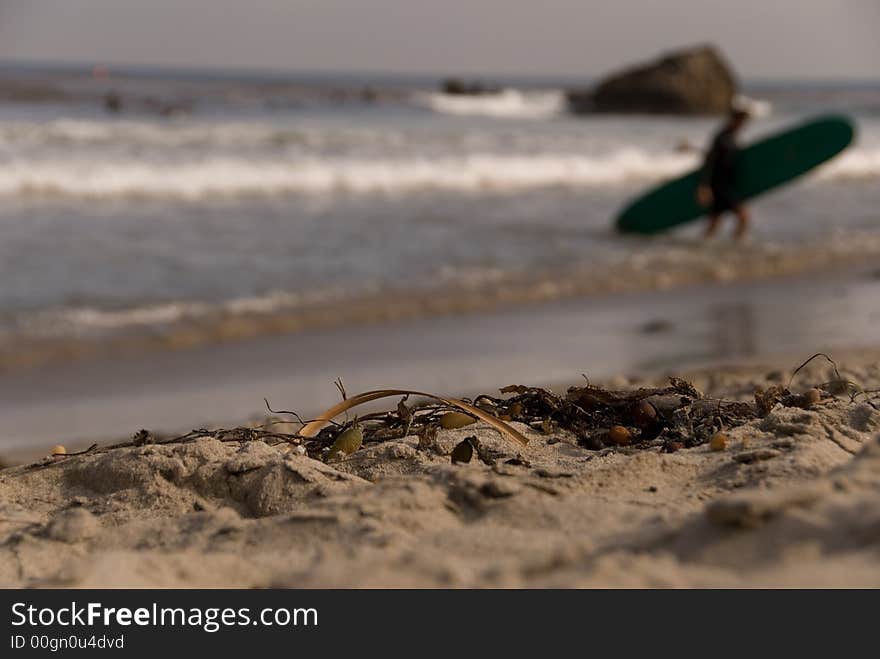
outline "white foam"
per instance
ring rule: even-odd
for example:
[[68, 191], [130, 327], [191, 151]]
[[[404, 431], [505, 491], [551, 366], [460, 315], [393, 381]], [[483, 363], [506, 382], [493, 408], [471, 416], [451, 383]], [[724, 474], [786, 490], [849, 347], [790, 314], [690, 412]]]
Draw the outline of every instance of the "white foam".
[[[87, 306], [47, 309], [29, 316], [22, 327], [30, 335], [48, 336], [113, 331], [135, 328], [157, 328], [178, 323], [229, 316], [248, 315], [269, 315], [286, 310], [298, 309], [310, 305], [324, 304], [351, 296], [355, 291], [331, 287], [301, 292], [273, 291], [263, 295], [235, 298], [216, 304], [194, 301], [175, 301], [122, 309], [103, 309], [93, 306]], [[362, 294], [374, 291], [375, 287], [363, 286], [357, 292]]]
[[855, 148], [847, 151], [821, 167], [818, 173], [819, 178], [826, 180], [849, 180], [868, 179], [880, 177], [880, 148]]
[[752, 118], [764, 118], [770, 116], [773, 111], [773, 105], [767, 100], [753, 98], [739, 93], [734, 99], [734, 106], [745, 110], [750, 114]]
[[416, 104], [426, 107], [436, 112], [462, 116], [484, 116], [498, 118], [523, 119], [544, 119], [561, 114], [565, 109], [566, 105], [564, 93], [560, 90], [536, 91], [529, 92], [513, 89], [505, 89], [498, 92], [473, 95], [456, 95], [440, 93], [425, 93], [414, 96]]
[[[102, 199], [136, 197], [196, 200], [211, 197], [269, 196], [293, 194], [403, 194], [428, 190], [471, 192], [502, 192], [551, 187], [585, 188], [662, 179], [680, 174], [700, 162], [695, 154], [657, 153], [626, 147], [604, 155], [538, 154], [532, 156], [477, 153], [459, 157], [366, 159], [348, 158], [257, 159], [217, 157], [198, 162], [149, 163], [129, 160], [103, 161], [68, 159], [61, 160], [0, 162], [0, 196], [60, 196]], [[852, 149], [820, 169], [819, 178], [827, 180], [880, 177], [880, 149]]]
[[381, 146], [399, 139], [399, 135], [392, 132], [379, 132], [362, 128], [336, 129], [332, 132], [291, 124], [233, 121], [90, 120], [63, 118], [44, 122], [12, 121], [0, 124], [0, 147], [13, 150], [27, 148], [110, 147], [114, 149], [137, 148], [153, 148], [158, 149], [181, 148], [237, 149], [276, 148], [292, 145], [314, 148], [350, 143], [355, 146], [375, 144]]
[[112, 330], [130, 327], [153, 327], [201, 317], [211, 312], [210, 304], [202, 303], [194, 303], [175, 302], [118, 310], [109, 310], [92, 307], [81, 307], [57, 310], [47, 310], [30, 316], [26, 330], [35, 335], [68, 334], [72, 328], [75, 333], [99, 330]]
[[[577, 294], [619, 290], [622, 282], [635, 288], [662, 288], [676, 282], [732, 280], [753, 277], [764, 268], [762, 276], [769, 277], [816, 269], [880, 253], [880, 236], [876, 232], [833, 232], [816, 241], [795, 244], [766, 242], [757, 242], [732, 249], [730, 244], [698, 245], [692, 239], [673, 236], [660, 238], [650, 246], [631, 242], [631, 249], [591, 260], [569, 264], [557, 271], [545, 270], [532, 279], [519, 272], [490, 266], [442, 267], [431, 280], [433, 294], [453, 293], [457, 291], [480, 290], [491, 300], [493, 290], [528, 291], [529, 299], [554, 298], [561, 294]], [[105, 336], [119, 331], [140, 330], [154, 331], [188, 322], [209, 327], [226, 318], [245, 316], [255, 319], [293, 311], [301, 318], [307, 318], [310, 306], [326, 309], [374, 294], [371, 307], [381, 310], [383, 289], [374, 283], [356, 288], [332, 287], [302, 291], [272, 291], [262, 295], [232, 299], [217, 303], [194, 301], [176, 301], [122, 309], [103, 309], [93, 306], [47, 309], [21, 318], [18, 330], [28, 337]], [[401, 291], [394, 288], [385, 299], [393, 305], [399, 304]], [[410, 292], [419, 291], [422, 283], [416, 282]]]
[[654, 154], [636, 149], [622, 149], [605, 155], [539, 154], [533, 156], [521, 155], [472, 154], [459, 157], [366, 159], [352, 158], [251, 159], [247, 158], [217, 157], [197, 162], [150, 163], [130, 160], [104, 161], [65, 159], [61, 160], [0, 162], [0, 196], [38, 195], [95, 198], [144, 197], [175, 198], [195, 200], [213, 196], [227, 197], [341, 193], [360, 194], [382, 193], [391, 194], [431, 190], [446, 190], [467, 192], [488, 191], [502, 192], [553, 186], [580, 187], [611, 185], [637, 180], [651, 180], [680, 173], [697, 162], [692, 154]]
[[[102, 121], [61, 119], [49, 122], [22, 122], [0, 125], [0, 197], [55, 196], [90, 199], [159, 198], [194, 200], [216, 197], [353, 194], [405, 194], [428, 190], [499, 193], [549, 187], [584, 188], [656, 181], [680, 174], [699, 163], [699, 154], [673, 152], [671, 146], [651, 132], [645, 137], [631, 134], [628, 125], [589, 125], [587, 129], [540, 132], [518, 127], [509, 131], [427, 132], [281, 124], [237, 122], [198, 122]], [[478, 96], [428, 95], [451, 112], [496, 112], [508, 116], [551, 108], [554, 92], [535, 92], [539, 102], [521, 92], [510, 91]], [[870, 179], [880, 177], [880, 146], [875, 131], [863, 131], [860, 143], [820, 169], [817, 177], [823, 180]]]

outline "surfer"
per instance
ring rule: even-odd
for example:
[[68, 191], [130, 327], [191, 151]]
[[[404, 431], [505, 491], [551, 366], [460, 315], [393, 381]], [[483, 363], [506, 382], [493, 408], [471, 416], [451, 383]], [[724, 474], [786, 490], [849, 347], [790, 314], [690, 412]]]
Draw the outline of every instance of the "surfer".
[[742, 109], [733, 109], [730, 114], [727, 121], [718, 133], [714, 136], [711, 147], [705, 159], [697, 192], [698, 201], [702, 206], [710, 208], [709, 221], [705, 234], [706, 238], [711, 238], [717, 232], [722, 214], [728, 211], [733, 212], [737, 219], [737, 227], [734, 234], [736, 239], [744, 238], [749, 226], [749, 214], [736, 191], [735, 185], [736, 173], [736, 160], [739, 149], [736, 143], [737, 134], [749, 118], [748, 112]]

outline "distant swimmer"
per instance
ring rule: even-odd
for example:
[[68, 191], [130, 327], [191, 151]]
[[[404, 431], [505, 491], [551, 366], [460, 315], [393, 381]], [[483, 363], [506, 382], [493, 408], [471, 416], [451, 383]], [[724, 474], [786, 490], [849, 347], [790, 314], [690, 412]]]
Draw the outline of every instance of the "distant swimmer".
[[749, 214], [736, 190], [736, 163], [739, 150], [736, 141], [737, 135], [749, 118], [748, 112], [741, 109], [734, 109], [721, 129], [714, 137], [703, 166], [697, 194], [698, 201], [702, 206], [710, 208], [709, 221], [705, 235], [708, 239], [717, 233], [722, 214], [729, 211], [733, 212], [738, 221], [734, 236], [738, 239], [743, 238], [748, 231], [749, 223]]

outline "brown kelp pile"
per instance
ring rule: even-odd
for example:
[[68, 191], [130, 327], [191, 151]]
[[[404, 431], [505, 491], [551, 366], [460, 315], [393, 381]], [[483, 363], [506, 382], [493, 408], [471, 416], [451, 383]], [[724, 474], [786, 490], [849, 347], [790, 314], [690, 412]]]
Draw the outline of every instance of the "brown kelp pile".
[[[608, 389], [590, 384], [569, 388], [565, 395], [558, 395], [548, 389], [512, 384], [500, 389], [501, 396], [482, 394], [471, 401], [434, 398], [438, 401], [407, 404], [411, 395], [427, 396], [413, 392], [397, 391], [403, 395], [395, 410], [369, 414], [341, 424], [324, 425], [338, 415], [360, 404], [396, 393], [391, 390], [369, 392], [349, 399], [338, 382], [344, 401], [304, 426], [301, 432], [308, 454], [314, 457], [335, 457], [353, 452], [340, 447], [340, 440], [350, 440], [354, 432], [358, 440], [357, 446], [417, 434], [421, 448], [435, 448], [434, 436], [439, 429], [462, 427], [481, 418], [504, 435], [524, 444], [526, 440], [510, 426], [508, 422], [519, 422], [546, 434], [569, 432], [579, 445], [595, 451], [612, 447], [657, 448], [670, 452], [707, 443], [717, 450], [725, 446], [723, 432], [767, 415], [776, 405], [809, 409], [834, 396], [847, 395], [852, 399], [863, 395], [871, 405], [870, 394], [841, 376], [835, 363], [825, 353], [818, 353], [795, 369], [787, 386], [775, 385], [754, 390], [754, 401], [739, 401], [705, 396], [687, 380], [672, 377], [666, 387], [644, 387], [626, 391]], [[818, 356], [827, 359], [833, 367], [834, 378], [801, 393], [794, 393], [789, 389], [796, 374]], [[453, 451], [452, 461], [469, 461], [472, 452], [482, 450], [474, 438], [468, 438]]]
[[[409, 390], [389, 389], [370, 391], [349, 397], [341, 381], [335, 383], [343, 400], [313, 420], [303, 420], [295, 411], [267, 409], [275, 415], [291, 417], [301, 425], [296, 432], [275, 431], [273, 424], [290, 425], [290, 421], [279, 417], [264, 428], [200, 429], [180, 436], [159, 438], [142, 429], [130, 441], [100, 449], [96, 445], [78, 453], [54, 452], [40, 463], [48, 465], [74, 455], [134, 445], [186, 442], [209, 436], [222, 441], [247, 442], [257, 440], [273, 444], [289, 444], [299, 453], [328, 462], [343, 459], [366, 445], [416, 435], [419, 449], [447, 455], [435, 438], [439, 430], [463, 428], [480, 420], [498, 432], [519, 452], [529, 441], [512, 423], [520, 423], [546, 435], [568, 434], [571, 440], [589, 450], [618, 449], [634, 450], [651, 448], [671, 452], [708, 443], [715, 451], [726, 447], [725, 431], [767, 415], [775, 406], [813, 408], [835, 396], [863, 397], [869, 405], [877, 407], [870, 397], [878, 392], [865, 390], [841, 376], [834, 361], [820, 352], [795, 369], [788, 384], [755, 389], [752, 402], [706, 396], [687, 380], [671, 377], [667, 386], [616, 390], [590, 384], [572, 387], [562, 396], [542, 387], [511, 385], [501, 388], [498, 396], [482, 394], [469, 401]], [[833, 367], [833, 379], [795, 394], [790, 388], [797, 373], [816, 357], [825, 357]], [[449, 454], [452, 462], [469, 462], [474, 454], [487, 463], [492, 458], [475, 437], [466, 437]], [[350, 409], [387, 397], [400, 397], [394, 409], [347, 418]], [[335, 420], [345, 414], [344, 421]]]
[[[725, 427], [734, 427], [755, 418], [758, 409], [752, 404], [705, 397], [687, 381], [674, 377], [666, 387], [616, 391], [589, 384], [570, 388], [564, 396], [543, 388], [514, 385], [501, 388], [501, 396], [480, 395], [467, 404], [466, 412], [483, 412], [472, 416], [455, 410], [445, 402], [422, 402], [409, 406], [407, 397], [402, 398], [395, 410], [369, 414], [342, 424], [325, 427], [314, 435], [314, 439], [304, 437], [308, 453], [317, 458], [328, 452], [339, 453], [340, 440], [348, 440], [355, 428], [362, 444], [384, 441], [409, 435], [419, 435], [421, 446], [430, 447], [437, 430], [462, 427], [488, 416], [496, 429], [508, 437], [513, 429], [508, 422], [520, 422], [548, 435], [562, 431], [572, 434], [580, 445], [595, 451], [606, 447], [633, 446], [643, 448], [660, 445], [669, 451], [704, 443]], [[319, 417], [322, 423], [341, 412], [357, 405], [356, 398]], [[317, 428], [313, 424], [305, 424], [303, 434], [308, 435]], [[372, 392], [360, 395], [371, 399]]]

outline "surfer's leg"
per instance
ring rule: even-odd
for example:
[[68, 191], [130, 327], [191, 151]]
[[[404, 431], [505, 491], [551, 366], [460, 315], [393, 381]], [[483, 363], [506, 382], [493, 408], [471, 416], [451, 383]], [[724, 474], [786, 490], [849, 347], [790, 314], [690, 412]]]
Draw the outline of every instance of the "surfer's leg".
[[747, 234], [749, 228], [750, 216], [747, 209], [742, 204], [733, 209], [737, 219], [737, 226], [734, 233], [735, 239], [740, 240]]
[[715, 236], [717, 232], [720, 225], [720, 220], [721, 216], [720, 213], [713, 213], [708, 217], [708, 222], [704, 236], [705, 239], [709, 239]]
[[714, 182], [711, 187], [711, 193], [712, 201], [710, 211], [708, 217], [708, 223], [705, 234], [705, 239], [712, 239], [716, 234], [720, 226], [723, 214], [731, 209], [731, 205], [728, 200], [729, 196], [727, 188]]

